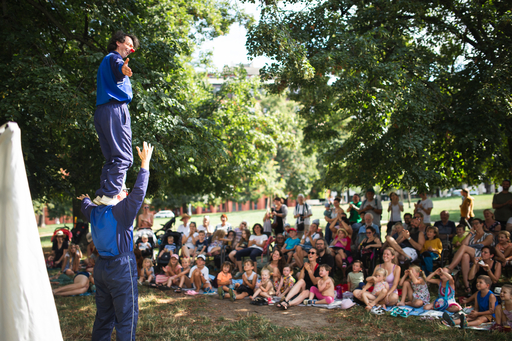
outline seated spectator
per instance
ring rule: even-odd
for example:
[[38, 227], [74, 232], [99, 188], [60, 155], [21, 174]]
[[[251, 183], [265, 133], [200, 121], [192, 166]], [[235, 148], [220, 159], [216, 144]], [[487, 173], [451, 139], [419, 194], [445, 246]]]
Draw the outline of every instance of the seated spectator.
[[197, 229], [198, 233], [200, 231], [205, 231], [205, 234], [207, 239], [211, 236], [210, 225], [210, 217], [208, 216], [204, 216], [202, 225], [200, 225]]
[[242, 236], [241, 238], [235, 246], [234, 250], [232, 250], [229, 254], [229, 258], [233, 264], [236, 264], [236, 253], [239, 251], [244, 249], [248, 247], [249, 240], [251, 236], [250, 230], [246, 229], [242, 231]]
[[452, 252], [454, 253], [458, 251], [458, 250], [462, 245], [463, 241], [466, 237], [468, 233], [468, 232], [465, 231], [465, 225], [458, 225], [456, 228], [456, 235], [453, 237], [452, 242]]
[[153, 225], [154, 219], [153, 214], [150, 212], [148, 204], [143, 204], [143, 210], [142, 214], [139, 215], [137, 219], [138, 223], [137, 225], [139, 229], [151, 229]]
[[502, 267], [503, 267], [510, 263], [512, 259], [512, 244], [510, 240], [510, 232], [506, 231], [500, 231], [498, 234], [498, 242], [496, 245], [496, 254], [495, 259], [502, 263]]
[[425, 242], [425, 232], [426, 226], [422, 222], [421, 217], [421, 213], [416, 213], [417, 217], [411, 221], [411, 230], [403, 230], [397, 240], [389, 235], [386, 238], [387, 243], [396, 251], [399, 253], [398, 260], [402, 262], [407, 261], [414, 262], [418, 257], [418, 252], [420, 252]]
[[475, 259], [468, 276], [468, 280], [472, 281], [471, 292], [474, 293], [478, 290], [475, 279], [482, 275], [489, 276], [492, 282], [491, 285], [491, 291], [493, 291], [501, 275], [502, 269], [501, 263], [495, 259], [496, 253], [496, 249], [491, 246], [484, 246], [481, 250], [481, 256]]
[[[366, 236], [357, 247], [357, 251], [361, 260], [362, 260], [363, 264], [369, 264], [370, 260], [375, 256], [375, 250], [382, 246], [380, 239], [377, 235], [375, 230], [373, 226], [368, 226], [366, 230]], [[369, 271], [371, 272], [374, 270], [369, 267]]]
[[155, 280], [155, 276], [154, 269], [152, 265], [152, 262], [150, 258], [145, 258], [143, 262], [143, 265], [141, 273], [138, 282], [141, 286], [143, 283], [148, 284], [154, 281]]
[[267, 268], [271, 271], [271, 275], [273, 276], [277, 274], [277, 273], [281, 274], [283, 273], [283, 269], [286, 264], [285, 256], [284, 256], [282, 252], [276, 249], [274, 249], [271, 255], [271, 259], [269, 263], [266, 267]]
[[283, 248], [285, 244], [285, 240], [286, 240], [283, 234], [277, 234], [274, 245], [274, 248], [281, 251]]
[[175, 253], [176, 251], [176, 246], [174, 242], [174, 237], [170, 235], [170, 236], [167, 237], [167, 244], [163, 247], [158, 256], [158, 258], [162, 258], [162, 257], [165, 253], [169, 253], [171, 255]]
[[87, 241], [88, 243], [86, 253], [87, 257], [86, 261], [86, 265], [87, 271], [92, 272], [92, 268], [93, 268], [99, 256], [99, 254], [95, 246], [92, 238], [92, 234], [89, 232], [86, 236]]
[[[438, 293], [438, 298], [446, 299], [447, 303], [446, 307], [435, 307], [435, 302], [428, 304], [423, 307], [426, 310], [435, 310], [446, 311], [454, 313], [459, 312], [462, 308], [455, 298], [455, 282], [451, 274], [451, 270], [448, 268], [439, 268], [430, 274], [426, 279], [428, 283], [435, 284], [439, 286]], [[439, 279], [432, 278], [436, 275], [439, 276]]]
[[64, 261], [62, 263], [62, 273], [71, 276], [78, 272], [79, 268], [80, 260], [82, 257], [82, 253], [80, 250], [79, 246], [73, 243], [69, 243], [69, 248], [66, 253], [64, 257]]
[[326, 240], [331, 240], [332, 238], [332, 231], [336, 231], [336, 226], [340, 226], [339, 225], [341, 221], [341, 213], [345, 213], [344, 212], [340, 205], [341, 199], [342, 198], [336, 197], [333, 202], [334, 207], [331, 211], [331, 213], [329, 217], [328, 217], [324, 215], [324, 219], [326, 220], [328, 227], [326, 227], [326, 231], [325, 234]]
[[214, 232], [214, 233], [218, 230], [223, 230], [227, 233], [228, 231], [232, 229], [232, 227], [230, 223], [228, 223], [228, 218], [226, 214], [222, 214], [220, 218], [221, 219], [221, 223], [216, 226]]
[[420, 252], [421, 260], [421, 267], [427, 277], [433, 270], [433, 261], [438, 259], [441, 255], [443, 248], [441, 240], [439, 238], [439, 234], [436, 226], [428, 226], [426, 233], [426, 239], [424, 244]]
[[289, 233], [289, 237], [287, 238], [283, 247], [281, 250], [283, 254], [287, 257], [286, 262], [287, 264], [291, 263], [293, 255], [294, 254], [297, 247], [300, 243], [301, 241], [302, 240], [297, 237], [297, 234], [296, 229], [292, 228], [288, 231]]
[[357, 231], [354, 227], [353, 229], [355, 234], [355, 246], [352, 247], [353, 249], [358, 247], [357, 246], [362, 242], [362, 240], [366, 238], [366, 233], [368, 228], [371, 227], [375, 230], [377, 238], [380, 238], [380, 232], [379, 227], [375, 224], [373, 222], [373, 216], [370, 214], [365, 214], [364, 217], [364, 224], [361, 225]]
[[319, 264], [326, 264], [333, 268], [335, 260], [334, 261], [334, 257], [331, 253], [331, 250], [327, 246], [325, 239], [321, 238], [320, 238], [316, 240], [315, 247], [317, 251], [318, 255], [317, 262]]
[[248, 228], [248, 224], [247, 220], [243, 220], [240, 224], [239, 227], [235, 228], [234, 231], [236, 234], [236, 238], [235, 238], [233, 246], [237, 244], [239, 244], [238, 243], [242, 237], [242, 232]]
[[493, 241], [493, 235], [490, 233], [486, 233], [483, 229], [483, 222], [480, 218], [475, 218], [472, 223], [473, 227], [470, 232], [464, 240], [460, 248], [455, 254], [451, 263], [448, 267], [452, 272], [460, 262], [462, 271], [464, 284], [466, 289], [466, 294], [470, 295], [471, 293], [468, 277], [470, 269], [470, 260], [481, 256], [481, 251], [484, 246], [490, 246]]
[[364, 285], [364, 274], [363, 265], [362, 261], [358, 260], [357, 260], [352, 263], [352, 272], [349, 273], [347, 279], [349, 286], [349, 291], [353, 292], [353, 291], [357, 289], [361, 289]]
[[198, 234], [198, 237], [195, 243], [195, 246], [193, 254], [195, 258], [198, 254], [206, 254], [209, 244], [207, 239], [206, 238], [205, 230], [201, 230]]
[[234, 277], [240, 277], [242, 274], [242, 257], [246, 257], [249, 256], [255, 265], [256, 263], [257, 257], [263, 253], [263, 247], [268, 239], [267, 235], [263, 234], [263, 228], [261, 224], [257, 223], [253, 226], [253, 235], [249, 239], [248, 247], [237, 252], [235, 256], [236, 258], [236, 264], [239, 271]]
[[335, 254], [335, 261], [338, 268], [347, 268], [347, 263], [346, 259], [351, 255], [351, 240], [347, 232], [344, 228], [340, 228], [336, 237], [333, 241], [330, 247]]
[[222, 229], [218, 229], [220, 230], [217, 230], [213, 233], [211, 241], [207, 249], [207, 255], [210, 256], [214, 256], [219, 255], [223, 245], [226, 234], [226, 232]]
[[316, 246], [316, 240], [320, 238], [320, 234], [317, 233], [318, 225], [317, 219], [310, 225], [310, 229], [303, 235], [300, 243], [297, 247], [293, 256], [294, 260], [293, 264], [300, 268], [302, 267], [304, 263], [303, 259], [308, 255], [309, 250]]
[[47, 260], [47, 266], [51, 268], [57, 268], [61, 267], [64, 260], [65, 251], [68, 249], [69, 245], [67, 236], [63, 233], [64, 232], [59, 230], [56, 234], [53, 240], [52, 245], [52, 250], [50, 255]]
[[438, 228], [440, 238], [444, 245], [445, 244], [447, 240], [448, 241], [452, 239], [456, 234], [456, 226], [454, 222], [449, 220], [449, 215], [448, 211], [444, 210], [440, 213], [440, 216], [441, 220], [434, 222], [434, 226]]
[[[396, 222], [392, 228], [391, 233], [391, 237], [395, 239], [396, 240], [399, 238], [402, 232], [403, 230], [404, 232], [404, 227], [402, 223], [400, 222]], [[389, 243], [386, 241], [383, 245], [382, 247], [382, 251], [388, 247], [390, 247]]]
[[182, 256], [187, 258], [194, 257], [196, 256], [193, 253], [195, 249], [195, 242], [199, 235], [198, 235], [197, 231], [197, 227], [195, 222], [190, 222], [188, 231], [184, 231], [182, 238]]
[[403, 226], [405, 230], [409, 230], [411, 227], [411, 222], [413, 218], [412, 214], [408, 213], [405, 213], [403, 217], [404, 217], [404, 219]]
[[[229, 295], [232, 301], [243, 299], [248, 296], [252, 296], [256, 288], [258, 275], [254, 270], [256, 266], [256, 262], [252, 260], [244, 260], [244, 269], [245, 271], [242, 276], [242, 284], [236, 283], [235, 286], [235, 290], [229, 289]], [[257, 235], [262, 235], [268, 237], [264, 234], [262, 234], [263, 229], [261, 225], [257, 224], [260, 227], [261, 233], [259, 231]]]
[[485, 220], [484, 220], [483, 224], [483, 228], [485, 232], [492, 233], [495, 238], [501, 230], [505, 230], [501, 225], [499, 221], [495, 220], [495, 216], [491, 209], [486, 209], [483, 211]]
[[214, 292], [211, 285], [209, 277], [209, 271], [205, 264], [205, 255], [199, 255], [196, 259], [196, 264], [190, 271], [189, 278], [192, 283], [195, 290], [198, 291], [203, 288], [205, 294], [209, 294]]
[[53, 294], [56, 296], [65, 296], [80, 295], [86, 293], [89, 289], [90, 285], [94, 285], [94, 277], [91, 272], [82, 271], [77, 273], [74, 277], [73, 281], [74, 283], [59, 288], [53, 289]]

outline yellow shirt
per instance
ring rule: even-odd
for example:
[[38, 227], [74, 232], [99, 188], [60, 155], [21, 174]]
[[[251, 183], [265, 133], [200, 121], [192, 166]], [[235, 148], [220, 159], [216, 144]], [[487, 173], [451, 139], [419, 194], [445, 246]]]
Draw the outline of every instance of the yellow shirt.
[[429, 248], [432, 247], [432, 252], [434, 252], [440, 255], [443, 249], [442, 243], [440, 239], [439, 238], [435, 238], [432, 240], [426, 240], [420, 253], [422, 253], [428, 251]]

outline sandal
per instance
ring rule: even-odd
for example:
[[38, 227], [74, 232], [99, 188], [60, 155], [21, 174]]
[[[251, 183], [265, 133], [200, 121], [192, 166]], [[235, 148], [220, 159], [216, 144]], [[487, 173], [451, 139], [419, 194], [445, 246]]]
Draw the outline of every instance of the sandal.
[[283, 310], [287, 310], [289, 306], [289, 301], [282, 301], [284, 302], [280, 303], [280, 308]]
[[183, 288], [179, 287], [173, 292], [178, 293], [182, 293], [182, 289]]
[[453, 320], [447, 312], [444, 312], [442, 316], [443, 320], [449, 325], [447, 326], [453, 327], [455, 326], [455, 322]]
[[172, 288], [170, 288], [166, 285], [161, 285], [163, 286], [159, 286], [158, 289], [163, 291], [167, 291], [171, 289]]

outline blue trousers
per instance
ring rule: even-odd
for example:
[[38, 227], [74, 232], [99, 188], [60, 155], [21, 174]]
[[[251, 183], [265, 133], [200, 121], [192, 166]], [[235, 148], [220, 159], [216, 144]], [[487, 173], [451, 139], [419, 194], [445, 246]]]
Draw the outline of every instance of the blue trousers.
[[433, 261], [439, 258], [439, 255], [436, 253], [428, 251], [425, 252], [420, 255], [422, 259], [421, 263], [421, 267], [423, 271], [424, 271], [426, 276], [430, 275], [430, 274], [433, 270]]
[[98, 106], [95, 111], [94, 120], [95, 127], [98, 135], [101, 149], [106, 161], [102, 169], [100, 180], [100, 188], [96, 191], [96, 195], [101, 196], [105, 195], [111, 197], [118, 195], [121, 191], [123, 183], [126, 177], [126, 173], [133, 163], [132, 144], [131, 120], [127, 105], [128, 104], [114, 101]]
[[239, 251], [238, 250], [235, 256], [236, 256], [237, 261], [241, 261], [242, 257], [244, 257], [248, 256], [255, 262], [257, 261], [257, 257], [261, 255], [264, 252], [261, 250], [256, 248], [248, 247], [250, 248], [246, 248]]
[[329, 227], [330, 225], [330, 223], [327, 223], [325, 230], [324, 237], [328, 246], [329, 246], [333, 239], [332, 234], [332, 232]]
[[96, 302], [97, 310], [92, 335], [92, 341], [110, 340], [113, 329], [115, 326], [117, 340], [135, 340], [135, 335], [138, 317], [138, 303], [137, 270], [135, 255], [131, 252], [128, 252], [112, 257], [106, 257], [100, 256], [94, 267], [94, 277], [96, 288]]

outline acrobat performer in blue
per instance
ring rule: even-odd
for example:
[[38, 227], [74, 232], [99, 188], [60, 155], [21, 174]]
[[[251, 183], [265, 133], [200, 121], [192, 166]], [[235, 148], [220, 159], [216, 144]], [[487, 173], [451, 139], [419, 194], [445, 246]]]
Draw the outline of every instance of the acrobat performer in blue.
[[116, 196], [121, 192], [126, 177], [126, 173], [133, 163], [131, 121], [128, 106], [133, 97], [130, 79], [133, 73], [128, 64], [129, 60], [128, 56], [138, 48], [139, 42], [136, 36], [117, 31], [112, 37], [107, 47], [108, 55], [103, 58], [97, 73], [97, 97], [94, 121], [102, 152], [106, 160], [100, 176], [100, 187], [96, 192], [96, 197], [93, 201], [98, 205], [116, 205]]
[[137, 280], [138, 276], [136, 261], [133, 251], [133, 222], [145, 198], [149, 177], [149, 164], [153, 150], [152, 146], [144, 142], [143, 151], [136, 147], [141, 160], [141, 167], [133, 189], [129, 196], [126, 188], [115, 198], [119, 201], [115, 206], [94, 204], [88, 195], [82, 195], [77, 199], [82, 200], [81, 209], [84, 215], [91, 222], [91, 234], [99, 256], [94, 268], [94, 278], [96, 286], [96, 302], [97, 310], [92, 335], [93, 341], [110, 340], [113, 328], [116, 328], [117, 340], [135, 340], [135, 334], [138, 317], [138, 295]]

